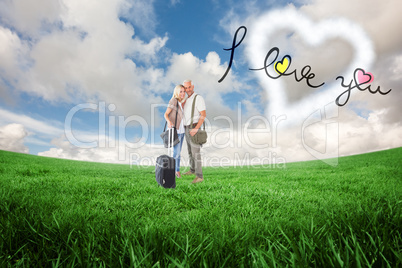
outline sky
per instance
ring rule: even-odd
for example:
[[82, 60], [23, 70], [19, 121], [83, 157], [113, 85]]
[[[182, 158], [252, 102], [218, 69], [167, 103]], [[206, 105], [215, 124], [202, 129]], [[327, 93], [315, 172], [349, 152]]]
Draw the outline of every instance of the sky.
[[[202, 95], [206, 102], [208, 141], [202, 148], [204, 166], [213, 166], [270, 164], [279, 168], [287, 162], [316, 160], [336, 166], [338, 157], [394, 148], [402, 146], [401, 104], [402, 86], [402, 35], [400, 31], [402, 2], [398, 0], [339, 0], [259, 1], [210, 0], [198, 1], [170, 0], [86, 0], [1, 0], [0, 6], [0, 149], [57, 158], [136, 165], [154, 165], [157, 156], [167, 153], [160, 137], [164, 124], [163, 115], [175, 87], [187, 79], [193, 80], [195, 93]], [[189, 161], [185, 145], [182, 151], [183, 166]]]

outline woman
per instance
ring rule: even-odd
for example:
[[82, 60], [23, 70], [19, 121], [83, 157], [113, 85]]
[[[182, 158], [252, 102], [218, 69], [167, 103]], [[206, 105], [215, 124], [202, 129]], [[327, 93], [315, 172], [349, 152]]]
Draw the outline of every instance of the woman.
[[[164, 115], [167, 122], [169, 128], [176, 127], [179, 139], [179, 143], [174, 146], [174, 153], [173, 157], [175, 158], [175, 167], [176, 177], [181, 178], [180, 169], [180, 154], [182, 147], [184, 137], [185, 133], [183, 115], [183, 108], [184, 106], [186, 93], [183, 85], [177, 85], [174, 89], [172, 98], [169, 102], [168, 107]], [[177, 113], [177, 119], [175, 118]], [[175, 124], [176, 121], [176, 126]]]

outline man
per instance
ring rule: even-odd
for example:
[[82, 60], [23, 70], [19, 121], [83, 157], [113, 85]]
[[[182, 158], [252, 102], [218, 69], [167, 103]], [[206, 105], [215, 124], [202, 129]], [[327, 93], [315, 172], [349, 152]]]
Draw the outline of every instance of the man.
[[[202, 125], [206, 117], [206, 108], [204, 98], [198, 94], [194, 93], [194, 87], [191, 80], [185, 80], [183, 83], [186, 92], [188, 96], [184, 108], [184, 116], [185, 134], [190, 162], [190, 170], [183, 175], [190, 175], [195, 174], [196, 176], [192, 183], [196, 183], [204, 181], [202, 170], [202, 163], [200, 150], [202, 146], [195, 144], [191, 141], [191, 136], [194, 136]], [[190, 126], [191, 122], [191, 116], [193, 103], [195, 95], [197, 95], [194, 112], [193, 120], [193, 124], [194, 125]]]

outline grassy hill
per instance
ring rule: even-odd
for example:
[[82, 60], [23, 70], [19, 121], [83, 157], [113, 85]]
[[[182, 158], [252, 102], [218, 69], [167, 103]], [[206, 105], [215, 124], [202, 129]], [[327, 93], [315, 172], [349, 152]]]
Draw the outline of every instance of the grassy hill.
[[302, 267], [402, 267], [402, 218], [401, 214], [402, 178], [402, 147], [379, 152], [340, 158], [338, 167], [332, 167], [319, 161], [288, 163], [284, 169], [268, 167], [204, 168], [205, 181], [196, 185], [191, 184], [193, 176], [177, 179], [177, 189], [165, 189], [157, 186], [153, 167], [130, 167], [126, 165], [92, 163], [57, 159], [0, 151], [0, 267], [15, 266], [120, 266], [165, 267], [170, 266], [243, 267], [281, 267], [285, 266]]

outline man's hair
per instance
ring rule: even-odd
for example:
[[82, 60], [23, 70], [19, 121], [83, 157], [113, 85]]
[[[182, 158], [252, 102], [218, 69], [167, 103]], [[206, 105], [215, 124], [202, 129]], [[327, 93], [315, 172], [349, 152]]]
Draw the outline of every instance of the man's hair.
[[186, 80], [184, 80], [183, 83], [184, 85], [184, 83], [188, 83], [192, 84], [192, 80], [188, 79]]

